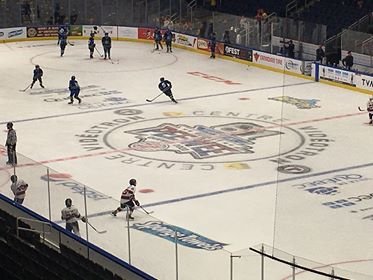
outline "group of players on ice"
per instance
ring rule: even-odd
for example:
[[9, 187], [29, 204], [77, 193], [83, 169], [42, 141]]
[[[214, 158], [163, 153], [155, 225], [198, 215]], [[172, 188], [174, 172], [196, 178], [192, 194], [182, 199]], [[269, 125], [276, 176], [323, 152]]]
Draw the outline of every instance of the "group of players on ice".
[[[160, 29], [156, 28], [154, 32], [155, 50], [163, 49], [162, 42], [161, 44], [162, 38], [166, 42], [167, 52], [172, 52], [172, 41], [173, 35], [171, 31], [167, 29], [163, 36]], [[75, 76], [71, 76], [71, 78], [69, 82], [70, 100], [67, 104], [73, 104], [75, 98], [80, 105], [81, 99], [79, 96], [80, 91], [80, 87], [78, 82]], [[171, 91], [172, 86], [171, 82], [161, 77], [158, 86], [159, 89], [175, 103], [178, 103], [173, 96], [172, 89]], [[58, 32], [58, 40], [57, 45], [59, 45], [61, 50], [61, 57], [64, 55], [65, 49], [68, 42], [67, 38], [68, 34], [68, 29], [65, 27], [61, 27]], [[101, 40], [104, 51], [104, 59], [111, 59], [111, 39], [106, 31], [104, 36]], [[32, 89], [36, 81], [40, 81], [39, 82], [40, 87], [44, 88], [42, 80], [43, 72], [42, 68], [38, 65], [36, 65], [33, 74], [33, 78], [32, 82], [25, 90], [29, 87]], [[88, 48], [90, 52], [90, 58], [93, 59], [94, 50], [98, 51], [95, 44], [94, 37], [97, 32], [97, 27], [95, 26], [93, 31], [90, 33], [90, 37], [88, 41]], [[151, 100], [146, 100], [150, 102], [157, 98], [159, 95]]]

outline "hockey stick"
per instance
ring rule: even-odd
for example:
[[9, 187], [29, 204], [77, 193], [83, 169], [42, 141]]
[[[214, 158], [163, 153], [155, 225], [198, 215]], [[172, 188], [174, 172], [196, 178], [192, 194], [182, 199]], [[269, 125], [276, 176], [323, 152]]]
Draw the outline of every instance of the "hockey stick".
[[21, 90], [18, 91], [24, 92], [31, 87], [32, 84], [29, 84], [25, 89]]
[[71, 43], [69, 40], [68, 43], [70, 46], [74, 46], [74, 43]]
[[100, 56], [103, 57], [103, 53], [102, 55], [99, 50], [98, 50], [96, 46], [95, 45], [95, 49]]
[[163, 94], [163, 92], [161, 93], [152, 99], [146, 99], [147, 102], [152, 102], [153, 101]]
[[360, 106], [358, 107], [359, 111], [365, 111], [363, 108], [362, 110]]
[[140, 205], [139, 207], [147, 214], [149, 215], [153, 213], [155, 212], [153, 211], [148, 211], [145, 209]]
[[107, 230], [104, 230], [100, 231], [95, 228], [88, 220], [87, 223], [91, 228], [97, 232], [97, 233], [102, 234], [107, 232]]

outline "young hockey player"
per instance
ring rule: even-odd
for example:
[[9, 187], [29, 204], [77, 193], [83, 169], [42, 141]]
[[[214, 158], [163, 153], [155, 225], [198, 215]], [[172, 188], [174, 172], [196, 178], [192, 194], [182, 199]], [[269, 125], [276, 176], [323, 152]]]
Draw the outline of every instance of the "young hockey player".
[[159, 82], [158, 88], [167, 96], [175, 103], [178, 103], [174, 98], [171, 90], [172, 86], [171, 82], [167, 80], [165, 80], [162, 76], [160, 79], [160, 84]]
[[78, 210], [75, 206], [72, 205], [72, 201], [69, 197], [65, 201], [65, 205], [66, 207], [61, 210], [61, 219], [66, 221], [66, 230], [72, 232], [78, 236], [80, 236], [79, 226], [78, 221], [78, 219], [82, 220], [84, 223], [88, 221], [87, 220], [84, 216], [81, 216]]
[[18, 179], [19, 178], [15, 175], [12, 175], [10, 178], [12, 183], [11, 185], [11, 189], [14, 195], [14, 201], [19, 204], [22, 204], [24, 200], [26, 193], [27, 187], [28, 189], [28, 184], [23, 181], [24, 180]]
[[79, 98], [80, 88], [79, 84], [75, 77], [76, 76], [72, 76], [70, 81], [69, 82], [70, 98], [70, 102], [67, 104], [73, 104], [74, 100], [74, 98], [78, 100], [79, 104], [81, 103], [81, 99]]
[[166, 44], [167, 50], [167, 52], [171, 52], [172, 54], [172, 43], [173, 35], [170, 29], [167, 28], [166, 32], [165, 32], [163, 37]]
[[135, 179], [131, 179], [129, 182], [129, 186], [122, 192], [120, 202], [120, 206], [115, 210], [112, 213], [113, 216], [116, 216], [118, 212], [125, 210], [127, 210], [126, 220], [133, 220], [132, 214], [134, 210], [135, 206], [140, 206], [140, 202], [135, 198], [135, 190], [137, 183]]
[[373, 97], [372, 95], [369, 99], [369, 101], [367, 103], [367, 110], [369, 117], [370, 122], [368, 123], [371, 125], [373, 125]]
[[88, 43], [88, 47], [90, 51], [90, 57], [92, 60], [93, 56], [93, 55], [95, 48], [96, 44], [95, 46], [94, 35], [94, 33], [91, 33]]
[[102, 39], [102, 44], [104, 51], [104, 59], [107, 59], [108, 56], [108, 59], [111, 59], [110, 53], [111, 47], [111, 38], [110, 38], [108, 33], [106, 32], [104, 37]]
[[40, 87], [44, 88], [44, 87], [42, 83], [43, 70], [41, 69], [39, 65], [36, 65], [34, 70], [33, 71], [33, 80], [30, 87], [31, 89], [37, 80], [38, 80], [40, 85]]

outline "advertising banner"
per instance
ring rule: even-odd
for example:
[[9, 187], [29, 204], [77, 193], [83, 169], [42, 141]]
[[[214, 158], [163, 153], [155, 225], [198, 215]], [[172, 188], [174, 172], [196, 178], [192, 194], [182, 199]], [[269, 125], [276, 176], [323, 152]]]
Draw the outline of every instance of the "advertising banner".
[[58, 33], [59, 27], [57, 26], [48, 26], [44, 27], [27, 27], [27, 36], [28, 38], [32, 38], [51, 37], [58, 37]]
[[83, 28], [83, 36], [90, 36], [91, 33], [94, 33], [96, 38], [100, 38], [103, 37], [106, 32], [109, 33], [109, 36], [112, 37], [116, 38], [118, 34], [116, 26], [109, 26], [91, 25], [83, 25], [82, 30]]
[[154, 38], [154, 28], [140, 28], [142, 27], [138, 28], [138, 39], [140, 39], [153, 40]]
[[[209, 40], [207, 39], [201, 38], [197, 38], [196, 43], [194, 47], [200, 50], [206, 51], [210, 52], [209, 44]], [[217, 42], [216, 45], [215, 53], [217, 54], [224, 55], [224, 45], [223, 43]]]
[[252, 61], [252, 50], [247, 49], [242, 47], [235, 46], [228, 44], [224, 44], [224, 55], [241, 59], [245, 60]]
[[69, 31], [69, 36], [82, 36], [83, 34], [82, 26], [80, 25], [72, 25], [68, 27]]
[[319, 65], [319, 75], [320, 79], [323, 79], [342, 83], [347, 84], [354, 86], [356, 86], [355, 82], [354, 81], [354, 73], [349, 71], [347, 71], [340, 69], [335, 68], [321, 65]]
[[180, 45], [193, 48], [196, 48], [197, 38], [193, 36], [183, 34], [179, 33], [174, 33], [175, 37], [175, 41], [174, 44]]
[[125, 38], [134, 39], [138, 39], [138, 28], [134, 27], [118, 27], [118, 38]]
[[26, 38], [26, 27], [16, 27], [12, 28], [8, 28], [0, 29], [0, 40], [9, 40], [21, 38]]
[[[259, 64], [268, 66], [279, 69], [283, 69], [284, 67], [284, 59], [286, 58], [279, 56], [253, 50], [253, 56], [252, 61]], [[293, 66], [289, 65], [289, 69], [290, 68]]]
[[372, 91], [372, 95], [373, 93], [373, 76], [371, 76], [355, 74], [354, 77], [355, 83], [357, 88], [366, 89], [364, 90]]

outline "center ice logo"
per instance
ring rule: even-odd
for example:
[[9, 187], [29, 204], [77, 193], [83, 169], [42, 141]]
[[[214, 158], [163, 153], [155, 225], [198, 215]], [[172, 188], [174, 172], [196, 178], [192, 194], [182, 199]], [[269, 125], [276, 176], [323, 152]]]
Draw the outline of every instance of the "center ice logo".
[[125, 131], [125, 133], [136, 135], [139, 141], [129, 145], [130, 149], [142, 151], [170, 151], [179, 154], [189, 154], [195, 159], [204, 159], [230, 155], [241, 154], [254, 153], [254, 146], [257, 138], [268, 137], [280, 134], [280, 132], [269, 130], [260, 125], [249, 122], [238, 122], [208, 127], [209, 126], [199, 125], [191, 126], [183, 124], [178, 124], [164, 123], [158, 126], [141, 129]]

